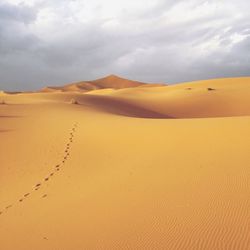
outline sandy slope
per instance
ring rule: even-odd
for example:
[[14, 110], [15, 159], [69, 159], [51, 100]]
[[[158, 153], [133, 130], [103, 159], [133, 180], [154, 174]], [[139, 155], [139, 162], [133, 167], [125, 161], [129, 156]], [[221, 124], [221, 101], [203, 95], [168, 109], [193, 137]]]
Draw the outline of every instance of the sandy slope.
[[[0, 212], [0, 249], [43, 249], [63, 250], [88, 249], [249, 249], [250, 243], [250, 177], [249, 138], [250, 82], [249, 78], [216, 80], [147, 89], [142, 87], [120, 90], [102, 90], [81, 94], [75, 92], [61, 93], [43, 93], [8, 95], [0, 93], [0, 102], [4, 99], [7, 105], [0, 105]], [[73, 98], [77, 99], [82, 105], [74, 105], [67, 103]], [[177, 117], [182, 119], [166, 119], [166, 117]], [[204, 117], [201, 119], [190, 119], [190, 117]], [[208, 92], [207, 87], [216, 89]]]
[[189, 83], [162, 87], [148, 88], [130, 88], [118, 90], [103, 94], [103, 90], [88, 92], [88, 94], [93, 96], [92, 98], [94, 103], [103, 101], [102, 106], [106, 106], [107, 101], [116, 105], [123, 103], [126, 105], [133, 105], [159, 114], [163, 116], [178, 118], [210, 117], [231, 116], [237, 116], [250, 115], [249, 103], [250, 97], [250, 78], [236, 78], [232, 79], [220, 79]]

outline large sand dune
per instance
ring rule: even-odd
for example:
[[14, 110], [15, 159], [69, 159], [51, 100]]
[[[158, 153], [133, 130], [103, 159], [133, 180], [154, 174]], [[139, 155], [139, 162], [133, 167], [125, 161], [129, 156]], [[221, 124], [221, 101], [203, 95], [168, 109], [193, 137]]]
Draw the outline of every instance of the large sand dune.
[[[249, 154], [250, 142], [248, 138], [250, 134], [250, 78], [219, 79], [166, 86], [130, 85], [114, 80], [110, 83], [106, 79], [94, 81], [98, 87], [84, 88], [84, 91], [73, 88], [58, 87], [48, 92], [9, 94], [0, 91], [0, 249], [7, 250], [19, 249], [23, 250], [36, 249], [40, 250], [121, 249], [250, 249], [250, 161]], [[72, 99], [79, 105], [71, 104]]]
[[109, 76], [95, 80], [91, 81], [84, 81], [68, 84], [62, 87], [63, 86], [55, 87], [46, 87], [40, 90], [40, 92], [68, 92], [70, 91], [85, 92], [93, 90], [104, 89], [110, 88], [115, 89], [129, 88], [142, 86], [151, 87], [160, 86], [164, 86], [164, 84], [151, 84], [135, 81], [122, 78], [115, 75], [109, 75]]

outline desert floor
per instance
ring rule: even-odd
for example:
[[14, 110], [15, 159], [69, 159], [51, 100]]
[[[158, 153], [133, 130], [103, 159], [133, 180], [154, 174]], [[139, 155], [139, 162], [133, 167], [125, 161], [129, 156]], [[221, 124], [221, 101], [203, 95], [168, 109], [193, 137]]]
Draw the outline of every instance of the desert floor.
[[[250, 78], [234, 78], [179, 84], [171, 86], [143, 87], [134, 87], [117, 90], [111, 89], [96, 90], [84, 93], [73, 92], [31, 93], [10, 94], [0, 93], [0, 99], [6, 103], [0, 105], [0, 250], [30, 250], [136, 249], [250, 249]], [[69, 103], [72, 98], [78, 101], [78, 105]]]

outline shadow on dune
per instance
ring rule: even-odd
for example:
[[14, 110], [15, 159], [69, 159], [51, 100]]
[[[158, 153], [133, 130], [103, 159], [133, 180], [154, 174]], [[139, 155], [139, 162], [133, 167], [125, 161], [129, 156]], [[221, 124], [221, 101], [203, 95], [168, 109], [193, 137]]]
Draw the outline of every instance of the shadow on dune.
[[84, 99], [83, 99], [79, 101], [84, 101], [84, 104], [86, 104], [91, 107], [93, 107], [101, 111], [124, 116], [142, 118], [163, 119], [171, 119], [176, 118], [167, 115], [143, 108], [130, 103], [124, 100], [112, 98], [105, 96], [84, 95]]
[[5, 115], [1, 116], [0, 114], [0, 119], [4, 119], [15, 118], [20, 118], [23, 116], [9, 116], [11, 115], [7, 116], [3, 116]]
[[14, 131], [11, 129], [0, 129], [0, 133], [5, 133]]
[[18, 91], [14, 92], [16, 91], [4, 91], [5, 95], [6, 94], [12, 95], [21, 94], [25, 92]]

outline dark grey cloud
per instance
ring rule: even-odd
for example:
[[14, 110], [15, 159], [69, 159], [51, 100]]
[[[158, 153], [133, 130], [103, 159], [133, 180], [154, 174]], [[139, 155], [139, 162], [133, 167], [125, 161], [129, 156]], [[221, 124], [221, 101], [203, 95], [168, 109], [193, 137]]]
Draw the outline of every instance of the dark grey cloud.
[[37, 40], [33, 34], [27, 31], [26, 25], [32, 22], [36, 19], [36, 9], [26, 6], [22, 4], [18, 5], [9, 4], [5, 3], [0, 3], [0, 53], [2, 59], [6, 54], [10, 53], [14, 53], [18, 51], [21, 51], [26, 48], [30, 48], [35, 41]]
[[74, 81], [97, 78], [112, 73], [143, 81], [156, 82], [166, 82], [170, 83], [219, 77], [245, 76], [250, 75], [250, 52], [250, 19], [247, 11], [250, 7], [250, 3], [246, 0], [232, 1], [222, 1], [174, 0], [137, 1], [107, 0], [104, 5], [102, 0], [87, 1], [83, 0], [74, 0], [70, 1], [58, 0], [51, 1], [45, 0], [11, 0], [12, 4], [6, 2], [0, 3], [0, 89], [10, 90], [37, 89], [46, 85], [61, 84]]
[[5, 21], [10, 22], [14, 22], [29, 23], [35, 20], [36, 18], [36, 12], [34, 8], [24, 5], [26, 4], [21, 4], [17, 5], [9, 4], [7, 2], [4, 2], [0, 3], [0, 19], [1, 23]]

